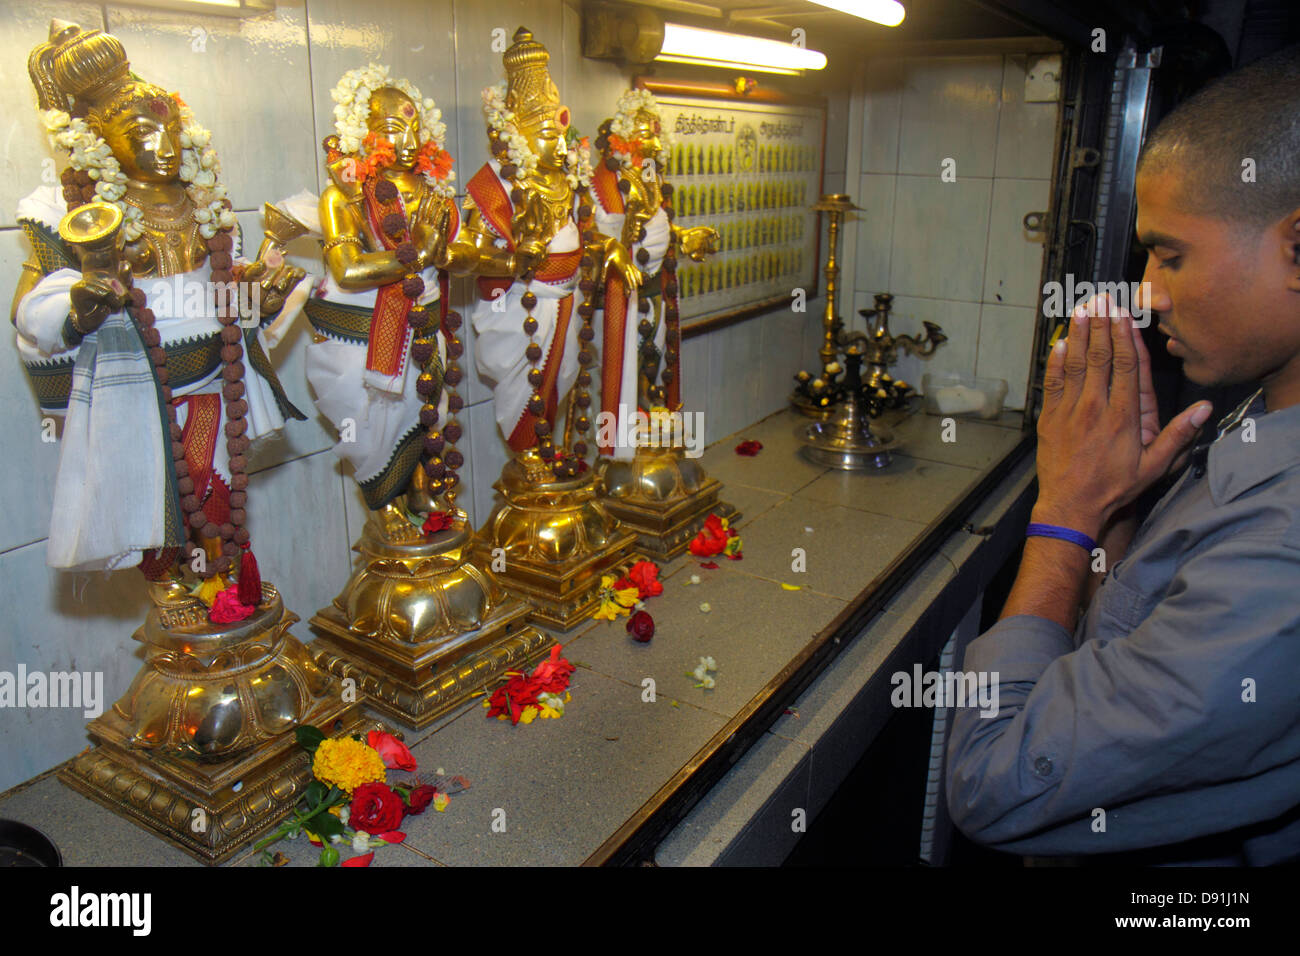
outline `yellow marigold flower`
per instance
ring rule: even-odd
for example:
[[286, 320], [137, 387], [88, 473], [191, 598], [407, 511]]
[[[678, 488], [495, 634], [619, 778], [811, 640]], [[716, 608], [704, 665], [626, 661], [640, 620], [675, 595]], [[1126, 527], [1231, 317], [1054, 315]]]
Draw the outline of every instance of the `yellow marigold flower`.
[[325, 739], [317, 748], [313, 762], [313, 774], [323, 782], [335, 785], [350, 795], [359, 786], [368, 782], [385, 782], [386, 769], [378, 752], [363, 742], [347, 737], [339, 739]]

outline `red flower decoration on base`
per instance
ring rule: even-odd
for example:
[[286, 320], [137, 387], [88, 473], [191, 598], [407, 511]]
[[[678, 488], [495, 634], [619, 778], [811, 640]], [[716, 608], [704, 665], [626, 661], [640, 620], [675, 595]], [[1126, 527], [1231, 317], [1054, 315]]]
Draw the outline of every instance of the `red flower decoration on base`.
[[253, 606], [240, 603], [238, 595], [238, 585], [228, 587], [218, 594], [208, 614], [209, 621], [218, 624], [227, 624], [237, 622], [251, 616], [255, 610]]
[[455, 521], [454, 515], [448, 512], [440, 511], [431, 511], [428, 515], [422, 527], [422, 531], [427, 534], [431, 534], [452, 527]]

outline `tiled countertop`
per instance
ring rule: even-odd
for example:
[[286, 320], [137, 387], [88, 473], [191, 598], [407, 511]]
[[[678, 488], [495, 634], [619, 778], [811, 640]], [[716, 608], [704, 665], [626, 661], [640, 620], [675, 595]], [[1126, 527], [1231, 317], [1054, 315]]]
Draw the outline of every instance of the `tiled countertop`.
[[[687, 763], [828, 624], [1020, 441], [1020, 414], [1008, 413], [997, 423], [958, 421], [955, 442], [942, 441], [940, 419], [914, 411], [894, 423], [903, 447], [889, 468], [875, 473], [839, 472], [810, 463], [798, 452], [797, 432], [808, 420], [784, 410], [708, 448], [701, 462], [724, 486], [722, 497], [740, 509], [744, 559], [703, 570], [689, 554], [663, 565], [664, 594], [647, 602], [657, 627], [650, 644], [637, 644], [625, 632], [625, 620], [591, 622], [560, 638], [567, 658], [577, 664], [565, 717], [517, 726], [486, 718], [477, 701], [407, 739], [421, 768], [468, 776], [472, 789], [453, 797], [447, 810], [406, 820], [406, 843], [379, 851], [373, 865], [575, 865], [585, 860]], [[951, 539], [799, 698], [796, 717], [781, 717], [659, 847], [657, 862], [672, 865], [771, 859], [779, 863], [791, 840], [780, 832], [771, 840], [760, 831], [788, 818], [759, 812], [782, 792], [812, 819], [843, 776], [833, 752], [860, 744], [873, 717], [862, 690], [964, 564], [977, 561], [985, 539], [964, 533]], [[194, 860], [62, 785], [50, 772], [0, 797], [0, 816], [35, 825], [57, 842], [68, 865], [200, 865]], [[983, 504], [974, 524], [994, 520], [1023, 494], [1033, 476], [1032, 459], [1023, 462]], [[703, 654], [718, 661], [715, 689], [697, 689], [689, 673]], [[316, 851], [301, 840], [279, 844], [294, 865], [315, 865]], [[762, 441], [762, 453], [749, 459], [734, 453], [741, 438]], [[794, 548], [805, 550], [806, 571], [791, 571]], [[644, 701], [646, 678], [654, 680], [655, 702]], [[227, 865], [255, 865], [250, 851]]]

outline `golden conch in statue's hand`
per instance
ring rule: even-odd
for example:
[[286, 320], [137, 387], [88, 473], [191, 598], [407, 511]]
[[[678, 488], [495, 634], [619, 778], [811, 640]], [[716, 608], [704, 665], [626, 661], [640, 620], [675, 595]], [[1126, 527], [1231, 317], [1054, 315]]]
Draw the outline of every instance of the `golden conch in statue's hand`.
[[718, 252], [720, 241], [720, 236], [717, 230], [710, 226], [700, 226], [682, 230], [680, 242], [683, 253], [695, 262], [701, 262], [708, 256]]

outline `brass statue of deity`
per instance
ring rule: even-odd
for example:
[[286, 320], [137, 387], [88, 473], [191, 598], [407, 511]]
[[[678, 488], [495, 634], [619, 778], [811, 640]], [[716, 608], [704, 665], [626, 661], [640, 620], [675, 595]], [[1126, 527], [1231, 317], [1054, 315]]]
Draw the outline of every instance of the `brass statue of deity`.
[[620, 96], [614, 116], [602, 123], [596, 144], [601, 158], [592, 177], [596, 224], [602, 231], [620, 236], [646, 277], [639, 288], [627, 290], [607, 283], [601, 320], [603, 336], [602, 396], [603, 427], [597, 432], [601, 458], [596, 466], [605, 486], [605, 507], [637, 535], [639, 547], [664, 559], [683, 553], [710, 513], [729, 519], [739, 517], [734, 507], [718, 500], [721, 483], [706, 476], [697, 459], [703, 448], [702, 416], [684, 411], [680, 397], [681, 375], [677, 259], [679, 253], [699, 263], [718, 250], [719, 234], [712, 226], [683, 228], [673, 223], [672, 186], [664, 180], [672, 150], [655, 99], [648, 90], [632, 89]]
[[443, 147], [446, 130], [436, 105], [408, 82], [390, 77], [387, 68], [373, 64], [346, 72], [334, 89], [336, 131], [324, 141], [330, 183], [318, 200], [304, 193], [280, 204], [280, 209], [320, 238], [327, 272], [319, 293], [304, 305], [316, 333], [307, 353], [307, 375], [319, 409], [340, 431], [336, 453], [348, 464], [371, 512], [356, 548], [363, 560], [340, 594], [311, 620], [319, 635], [312, 648], [316, 660], [339, 677], [354, 679], [374, 707], [410, 726], [423, 727], [507, 670], [546, 650], [552, 640], [522, 622], [529, 608], [506, 594], [483, 564], [472, 557], [474, 534], [465, 512], [455, 506], [464, 456], [455, 446], [465, 436], [461, 422], [461, 316], [448, 307], [446, 267], [453, 261], [448, 247], [458, 236], [461, 221], [454, 200], [452, 158]]
[[[125, 695], [88, 727], [98, 742], [60, 773], [65, 782], [208, 862], [226, 858], [288, 813], [311, 774], [291, 731], [301, 723], [355, 727], [360, 714], [341, 703], [340, 688], [288, 631], [296, 618], [257, 569], [247, 524], [248, 456], [251, 441], [303, 416], [289, 402], [265, 353], [301, 303], [300, 271], [286, 264], [270, 243], [253, 263], [239, 259], [239, 232], [208, 137], [180, 98], [136, 77], [117, 38], [55, 20], [48, 41], [32, 51], [28, 66], [52, 141], [72, 157], [59, 190], [45, 186], [21, 201], [17, 217], [34, 249], [13, 300], [17, 344], [43, 412], [65, 416], [47, 555], [52, 568], [113, 570], [138, 565], [149, 580], [154, 605], [135, 637], [147, 646], [147, 660]], [[191, 826], [197, 814], [211, 825]]]
[[504, 496], [479, 532], [482, 554], [498, 558], [502, 583], [534, 605], [534, 619], [561, 630], [571, 629], [596, 607], [601, 575], [628, 560], [633, 539], [600, 504], [598, 483], [585, 458], [589, 450], [586, 438], [594, 423], [590, 393], [597, 288], [610, 281], [631, 290], [643, 277], [621, 241], [596, 229], [588, 191], [591, 175], [589, 142], [577, 136], [548, 69], [549, 52], [522, 26], [504, 54], [506, 81], [483, 92], [492, 157], [468, 182], [464, 226], [449, 247], [449, 269], [478, 277], [480, 297], [472, 315], [476, 336], [476, 365], [483, 378], [494, 383], [495, 420], [515, 454], [495, 486]]

